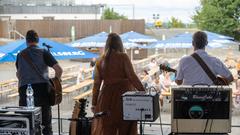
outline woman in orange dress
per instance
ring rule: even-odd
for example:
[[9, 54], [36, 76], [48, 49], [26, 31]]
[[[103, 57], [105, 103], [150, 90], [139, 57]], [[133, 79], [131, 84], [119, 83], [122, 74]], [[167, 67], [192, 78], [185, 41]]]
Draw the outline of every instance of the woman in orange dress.
[[103, 112], [107, 112], [107, 115], [94, 119], [92, 126], [92, 135], [137, 135], [137, 121], [124, 121], [122, 115], [122, 102], [121, 95], [126, 92], [136, 89], [140, 91], [144, 91], [144, 88], [134, 71], [133, 67], [127, 55], [124, 51], [123, 45], [120, 37], [114, 33], [109, 34], [106, 44], [104, 55], [96, 62], [94, 82], [92, 102], [92, 109], [93, 113]]

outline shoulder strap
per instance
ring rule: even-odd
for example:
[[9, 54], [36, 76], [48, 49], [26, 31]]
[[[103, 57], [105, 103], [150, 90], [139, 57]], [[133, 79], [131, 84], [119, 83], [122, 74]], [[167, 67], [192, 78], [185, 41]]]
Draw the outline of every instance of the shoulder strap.
[[214, 83], [216, 79], [216, 76], [214, 74], [207, 65], [197, 53], [193, 53], [191, 56], [196, 60], [205, 72]]
[[36, 73], [37, 73], [39, 77], [45, 80], [45, 78], [43, 77], [38, 69], [34, 64], [30, 58], [24, 50], [22, 53], [21, 51], [21, 56], [27, 61], [30, 66], [31, 64], [32, 69], [34, 69]]

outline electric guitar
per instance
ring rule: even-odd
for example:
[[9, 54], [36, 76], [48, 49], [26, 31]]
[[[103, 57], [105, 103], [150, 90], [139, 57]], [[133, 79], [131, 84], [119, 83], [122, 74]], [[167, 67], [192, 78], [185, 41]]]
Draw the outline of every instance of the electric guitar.
[[90, 135], [91, 133], [91, 120], [85, 116], [87, 115], [86, 111], [87, 101], [86, 99], [79, 99], [79, 101], [76, 101], [75, 104], [74, 109], [72, 114], [72, 118], [70, 124], [70, 130], [69, 134], [72, 135]]

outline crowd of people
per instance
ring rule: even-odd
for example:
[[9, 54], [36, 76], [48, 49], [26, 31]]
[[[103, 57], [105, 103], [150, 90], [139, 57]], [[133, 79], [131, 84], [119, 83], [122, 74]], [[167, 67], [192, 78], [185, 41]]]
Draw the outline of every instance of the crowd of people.
[[[165, 95], [171, 94], [170, 93], [171, 86], [176, 85], [176, 84], [174, 81], [175, 77], [175, 73], [173, 73], [166, 71], [160, 69], [159, 66], [161, 64], [163, 64], [167, 66], [171, 66], [170, 65], [167, 61], [160, 62], [162, 61], [156, 61], [156, 60], [154, 57], [150, 62], [146, 68], [147, 69], [143, 69], [141, 74], [139, 76], [141, 81], [145, 88], [146, 89], [150, 89], [154, 88], [154, 89], [158, 94], [159, 92], [160, 98], [159, 96], [160, 101], [161, 109], [162, 110], [164, 102], [163, 101], [165, 96], [168, 100], [169, 97]], [[152, 76], [148, 73], [153, 69], [157, 69], [157, 73], [156, 71]]]

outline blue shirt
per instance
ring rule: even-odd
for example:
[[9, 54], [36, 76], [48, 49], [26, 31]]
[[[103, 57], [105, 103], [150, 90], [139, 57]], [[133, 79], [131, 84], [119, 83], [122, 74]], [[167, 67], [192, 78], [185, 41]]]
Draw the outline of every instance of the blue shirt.
[[[16, 66], [18, 74], [18, 78], [19, 82], [18, 87], [20, 87], [29, 84], [48, 83], [49, 78], [48, 77], [48, 67], [51, 67], [57, 63], [57, 62], [53, 56], [47, 50], [39, 48], [40, 47], [34, 46], [32, 46], [27, 48], [22, 51], [17, 55]], [[31, 60], [33, 64], [37, 67], [38, 70], [44, 78], [44, 79], [38, 75], [38, 74], [28, 62], [23, 58], [21, 54], [23, 51], [26, 52], [26, 53]]]

